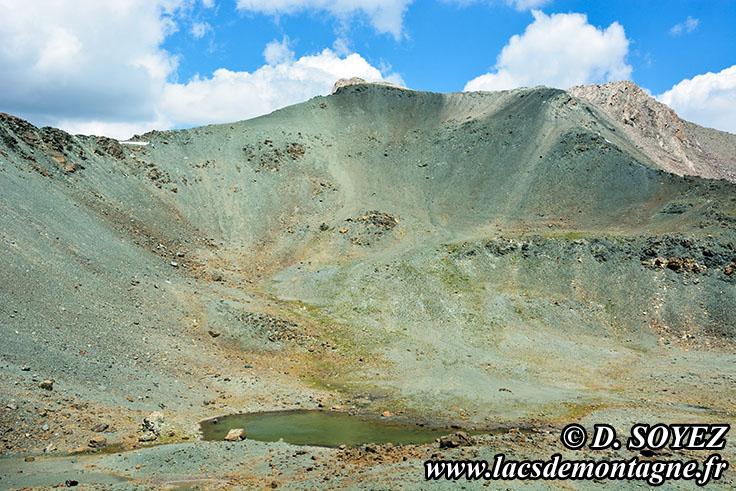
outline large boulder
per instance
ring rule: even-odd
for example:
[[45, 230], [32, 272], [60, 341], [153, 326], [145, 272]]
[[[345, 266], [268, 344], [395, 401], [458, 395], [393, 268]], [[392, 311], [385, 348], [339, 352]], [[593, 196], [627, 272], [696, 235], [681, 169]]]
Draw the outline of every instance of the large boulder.
[[236, 429], [231, 429], [225, 437], [224, 440], [227, 441], [241, 441], [246, 439], [246, 431], [242, 428], [238, 428]]
[[142, 432], [153, 432], [156, 436], [160, 436], [165, 420], [164, 416], [161, 412], [155, 411], [146, 416], [143, 421], [142, 428]]
[[456, 447], [473, 445], [473, 440], [465, 431], [459, 431], [454, 434], [444, 436], [440, 438], [439, 444], [440, 448], [456, 448]]

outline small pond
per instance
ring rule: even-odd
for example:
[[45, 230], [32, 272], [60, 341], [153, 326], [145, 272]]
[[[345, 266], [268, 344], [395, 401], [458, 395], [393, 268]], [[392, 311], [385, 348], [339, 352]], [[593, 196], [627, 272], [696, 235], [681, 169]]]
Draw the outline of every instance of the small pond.
[[282, 440], [290, 444], [335, 447], [342, 445], [352, 446], [371, 443], [416, 444], [431, 443], [437, 438], [450, 432], [446, 429], [434, 429], [412, 424], [375, 420], [345, 413], [317, 410], [294, 410], [288, 411], [262, 412], [230, 415], [204, 421], [200, 424], [204, 440], [214, 441], [223, 440], [230, 429], [244, 428], [248, 439], [269, 442]]

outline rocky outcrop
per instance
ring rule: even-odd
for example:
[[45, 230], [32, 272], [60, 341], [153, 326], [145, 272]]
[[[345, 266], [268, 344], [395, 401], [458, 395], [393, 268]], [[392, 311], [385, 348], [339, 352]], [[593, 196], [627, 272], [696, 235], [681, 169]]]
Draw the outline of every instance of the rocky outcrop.
[[155, 411], [151, 413], [143, 419], [143, 423], [139, 429], [138, 441], [143, 442], [151, 442], [156, 440], [162, 434], [165, 423], [165, 418], [162, 412]]
[[341, 88], [353, 85], [367, 84], [368, 83], [386, 86], [398, 88], [403, 88], [393, 83], [387, 82], [368, 82], [364, 79], [357, 77], [353, 77], [351, 78], [343, 78], [338, 80], [334, 85], [331, 91], [331, 95], [337, 93]]
[[708, 178], [728, 179], [736, 182], [736, 135], [698, 126], [682, 119], [670, 108], [645, 93], [642, 89], [632, 82], [623, 81], [596, 85], [584, 85], [568, 88], [567, 92], [573, 96], [593, 104], [620, 125], [629, 138], [633, 140], [639, 148], [664, 170], [681, 175], [695, 175]]
[[0, 156], [8, 158], [13, 154], [19, 156], [26, 165], [31, 169], [46, 177], [62, 174], [70, 174], [85, 168], [82, 163], [88, 159], [87, 154], [75, 137], [61, 130], [50, 127], [39, 128], [20, 118], [0, 112]]

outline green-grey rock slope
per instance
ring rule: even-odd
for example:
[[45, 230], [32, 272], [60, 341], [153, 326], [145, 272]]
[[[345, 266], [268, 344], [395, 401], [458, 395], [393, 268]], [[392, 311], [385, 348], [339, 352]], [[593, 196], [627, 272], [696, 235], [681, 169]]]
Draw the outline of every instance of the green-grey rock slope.
[[[190, 388], [197, 375], [218, 362], [223, 351], [209, 352], [211, 344], [242, 354], [226, 363], [230, 373], [247, 374], [246, 362], [254, 357], [298, 364], [277, 382], [286, 390], [324, 391], [338, 401], [363, 399], [366, 412], [386, 408], [426, 420], [484, 425], [569, 419], [596, 408], [628, 406], [733, 408], [735, 368], [731, 349], [736, 332], [736, 183], [673, 174], [614, 117], [565, 91], [539, 88], [490, 93], [437, 94], [359, 83], [250, 121], [147, 134], [133, 138], [143, 146], [35, 127], [10, 115], [0, 117], [0, 313], [2, 369], [12, 375], [0, 384], [32, 386], [31, 373], [50, 379], [75, 398], [138, 410], [189, 408], [197, 417], [204, 391]], [[234, 388], [218, 379], [210, 387], [246, 397], [269, 392], [268, 384]], [[231, 402], [228, 410], [246, 410], [246, 403]]]

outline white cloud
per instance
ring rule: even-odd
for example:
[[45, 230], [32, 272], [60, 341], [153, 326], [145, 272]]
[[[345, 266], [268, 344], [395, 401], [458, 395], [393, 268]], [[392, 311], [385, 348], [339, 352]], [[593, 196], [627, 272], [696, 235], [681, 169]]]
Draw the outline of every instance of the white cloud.
[[699, 23], [699, 19], [688, 16], [688, 17], [685, 22], [685, 26], [688, 33], [693, 31], [698, 27]]
[[127, 139], [133, 135], [138, 134], [142, 134], [152, 130], [159, 130], [171, 127], [171, 123], [167, 120], [158, 119], [149, 121], [134, 122], [109, 121], [94, 119], [87, 120], [69, 119], [60, 119], [55, 122], [53, 126], [58, 127], [71, 134], [100, 135], [121, 139]]
[[289, 46], [289, 39], [285, 36], [281, 42], [274, 40], [267, 44], [264, 50], [263, 55], [268, 65], [276, 65], [288, 62], [293, 60], [294, 55]]
[[522, 11], [526, 10], [540, 7], [547, 4], [553, 0], [505, 0], [508, 5], [513, 7], [517, 10]]
[[338, 36], [334, 42], [332, 47], [333, 51], [342, 56], [350, 53], [350, 41], [346, 37], [342, 36]]
[[697, 29], [699, 23], [699, 19], [688, 16], [686, 20], [682, 23], [677, 24], [673, 26], [670, 30], [670, 34], [674, 35], [678, 35], [684, 33], [682, 32], [690, 33]]
[[324, 11], [337, 18], [346, 22], [357, 15], [361, 14], [367, 16], [374, 28], [381, 33], [389, 33], [397, 39], [401, 38], [404, 13], [413, 0], [237, 0], [237, 6], [239, 10], [270, 15], [291, 14], [304, 11]]
[[[380, 71], [356, 53], [341, 57], [328, 48], [316, 55], [295, 59], [293, 52], [288, 49], [285, 42], [274, 41], [268, 45], [264, 54], [269, 63], [252, 72], [241, 72], [219, 69], [209, 78], [196, 77], [185, 84], [168, 84], [164, 91], [161, 112], [177, 125], [185, 126], [241, 120], [267, 113], [290, 104], [301, 102], [316, 95], [328, 93], [338, 78], [359, 77], [373, 81], [384, 79]], [[394, 76], [387, 79], [401, 83], [400, 77]]]
[[266, 114], [283, 107], [305, 101], [314, 96], [328, 94], [337, 80], [341, 78], [359, 77], [369, 81], [384, 80], [403, 85], [403, 80], [396, 73], [385, 76], [357, 53], [340, 56], [328, 48], [318, 54], [295, 59], [294, 52], [288, 48], [288, 40], [270, 42], [264, 51], [267, 63], [253, 72], [233, 71], [223, 68], [216, 70], [211, 77], [196, 76], [185, 83], [167, 83], [163, 86], [154, 105], [155, 115], [152, 119], [144, 121], [119, 121], [59, 119], [54, 124], [71, 133], [105, 135], [117, 138], [127, 138], [134, 134], [141, 134], [154, 129], [163, 129], [239, 121]]
[[193, 22], [190, 32], [194, 38], [199, 39], [203, 37], [208, 32], [212, 29], [208, 23], [204, 22]]
[[[552, 2], [552, 0], [505, 0], [506, 5], [520, 11], [525, 11], [531, 9], [538, 8]], [[491, 4], [495, 3], [494, 0], [441, 0], [447, 3], [453, 3], [462, 6], [478, 3], [487, 3]]]
[[154, 105], [157, 94], [177, 65], [176, 58], [159, 47], [162, 41], [175, 28], [170, 16], [182, 3], [178, 0], [132, 0], [125, 2], [102, 2], [98, 0], [64, 0], [23, 2], [0, 0], [0, 103], [3, 110], [46, 124], [54, 123], [56, 114], [71, 119], [104, 119], [111, 115], [131, 121], [150, 119], [155, 116]]
[[[210, 76], [197, 76], [184, 83], [175, 83], [177, 58], [161, 48], [162, 41], [177, 29], [176, 21], [190, 26], [195, 0], [129, 0], [125, 2], [101, 2], [97, 0], [58, 0], [23, 2], [0, 0], [0, 106], [0, 110], [25, 118], [37, 125], [52, 125], [74, 133], [97, 134], [123, 138], [150, 130], [245, 119], [328, 92], [337, 78], [357, 76], [373, 80], [384, 79], [380, 70], [344, 46], [339, 54], [329, 50], [296, 59], [287, 38], [269, 43], [264, 50], [265, 65], [251, 72], [232, 71], [224, 68], [217, 70]], [[210, 28], [194, 24], [192, 33], [196, 36]], [[203, 7], [214, 7], [214, 2], [203, 0]], [[402, 82], [395, 74], [387, 79]]]
[[493, 71], [469, 81], [465, 87], [465, 91], [484, 90], [501, 90], [525, 86], [544, 85], [563, 88], [584, 83], [595, 83], [630, 78], [632, 67], [625, 62], [629, 44], [622, 26], [616, 22], [604, 29], [588, 24], [586, 15], [576, 13], [547, 15], [539, 11], [533, 10], [534, 22], [528, 26], [523, 34], [512, 36], [498, 57]]
[[736, 134], [736, 70], [736, 64], [717, 73], [708, 72], [680, 82], [656, 98], [669, 106], [685, 119], [704, 126], [716, 128]]

